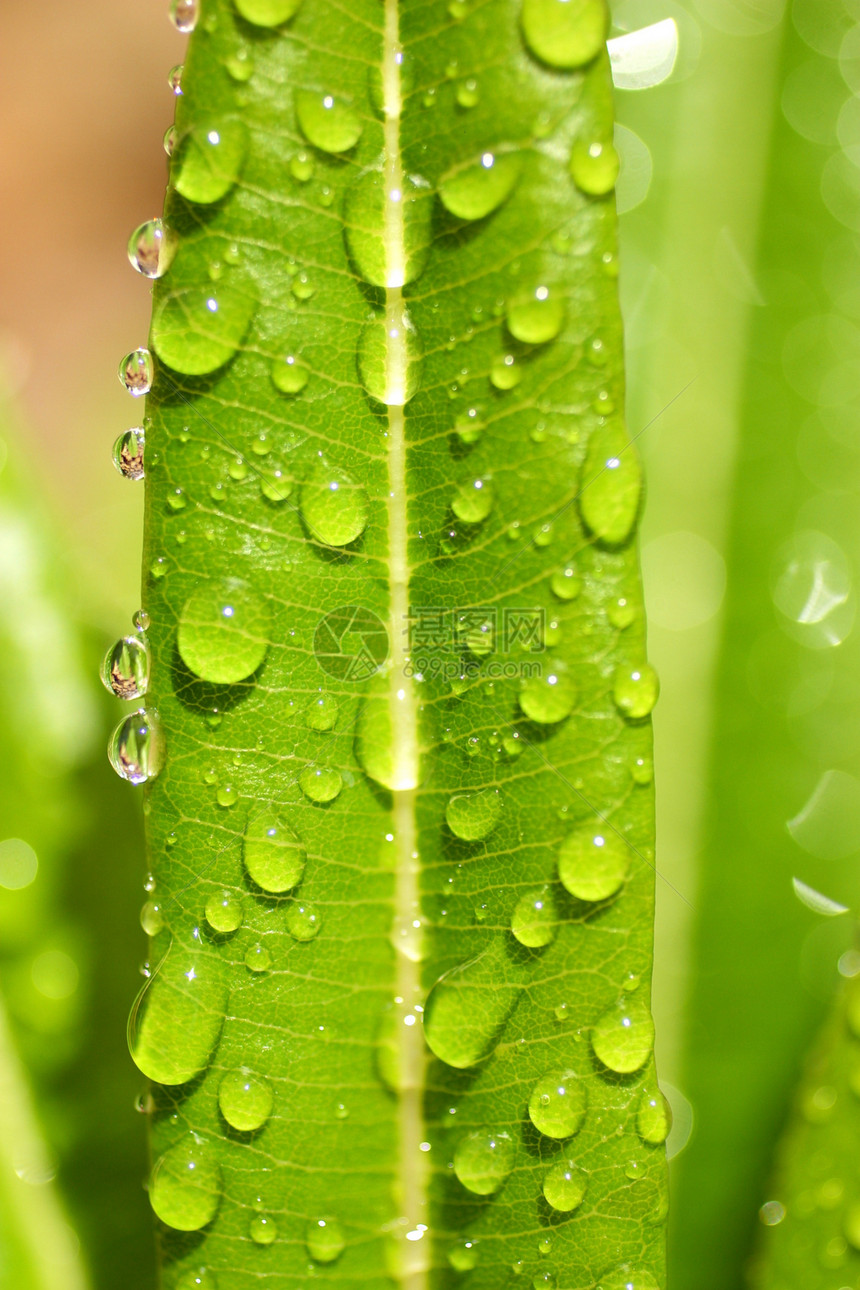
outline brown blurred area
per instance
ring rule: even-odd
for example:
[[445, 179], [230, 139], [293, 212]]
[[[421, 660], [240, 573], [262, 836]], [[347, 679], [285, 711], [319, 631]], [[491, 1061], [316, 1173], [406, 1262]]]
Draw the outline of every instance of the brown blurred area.
[[167, 0], [41, 0], [1, 0], [0, 23], [0, 363], [7, 370], [21, 421], [15, 434], [43, 484], [52, 511], [60, 525], [84, 611], [115, 633], [138, 604], [141, 488], [120, 479], [109, 462], [115, 435], [138, 422], [143, 410], [119, 385], [115, 371], [124, 351], [146, 342], [150, 305], [149, 284], [131, 269], [124, 250], [132, 228], [161, 210], [167, 173], [162, 137], [173, 116], [174, 100], [166, 82], [169, 68], [183, 59], [185, 41], [167, 20]]

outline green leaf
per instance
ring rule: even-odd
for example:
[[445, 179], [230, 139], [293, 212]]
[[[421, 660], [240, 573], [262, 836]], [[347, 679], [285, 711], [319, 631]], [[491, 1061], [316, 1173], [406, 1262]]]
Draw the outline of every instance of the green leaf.
[[661, 1286], [666, 1172], [661, 1133], [636, 1131], [640, 1108], [655, 1096], [649, 993], [653, 905], [653, 801], [646, 774], [656, 681], [648, 667], [634, 537], [642, 481], [624, 426], [614, 200], [579, 192], [569, 171], [573, 144], [611, 139], [611, 87], [603, 1], [427, 5], [366, 0], [343, 9], [305, 0], [286, 27], [277, 5], [210, 3], [192, 38], [182, 82], [166, 220], [178, 245], [155, 296], [151, 343], [157, 373], [147, 409], [145, 595], [152, 669], [146, 712], [129, 723], [113, 751], [114, 766], [146, 786], [153, 905], [153, 976], [132, 1014], [132, 1054], [155, 1084], [153, 1203], [168, 1287], [194, 1285], [202, 1267], [225, 1290], [270, 1276], [381, 1284], [393, 1276], [412, 1290], [468, 1272], [474, 1285], [506, 1284], [514, 1270], [535, 1286]]

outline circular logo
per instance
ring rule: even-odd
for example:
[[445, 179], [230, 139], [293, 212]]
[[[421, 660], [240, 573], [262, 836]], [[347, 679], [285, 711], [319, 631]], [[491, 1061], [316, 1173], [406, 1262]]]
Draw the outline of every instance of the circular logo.
[[314, 636], [314, 654], [321, 668], [331, 676], [341, 681], [360, 682], [375, 674], [386, 662], [389, 650], [388, 632], [380, 619], [373, 611], [359, 606], [349, 605], [331, 611], [318, 623]]

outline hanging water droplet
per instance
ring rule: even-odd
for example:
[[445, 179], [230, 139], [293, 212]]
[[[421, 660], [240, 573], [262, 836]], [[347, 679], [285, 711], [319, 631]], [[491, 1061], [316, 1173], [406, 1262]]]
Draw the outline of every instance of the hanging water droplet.
[[620, 666], [615, 675], [613, 689], [613, 698], [622, 715], [630, 720], [640, 720], [651, 714], [659, 696], [659, 681], [655, 670], [649, 664], [641, 664], [631, 669], [629, 666]]
[[[414, 177], [404, 177], [401, 188], [389, 189], [384, 171], [370, 170], [360, 174], [347, 191], [345, 202], [345, 232], [348, 249], [360, 274], [371, 284], [391, 289], [401, 287], [416, 279], [425, 267], [432, 238], [432, 191], [426, 182]], [[390, 235], [396, 226], [397, 236]]]
[[628, 539], [635, 525], [640, 504], [642, 481], [639, 461], [621, 425], [614, 420], [592, 431], [581, 476], [579, 499], [580, 512], [587, 527], [596, 538], [612, 546], [620, 545]]
[[502, 797], [498, 789], [491, 788], [474, 792], [456, 794], [449, 799], [445, 813], [447, 825], [457, 837], [465, 841], [475, 841], [482, 840], [489, 836], [497, 826], [502, 816], [504, 804]]
[[227, 70], [232, 79], [240, 83], [245, 83], [251, 78], [254, 68], [253, 58], [250, 49], [246, 46], [241, 46], [227, 57], [226, 64]]
[[221, 1112], [229, 1124], [238, 1131], [248, 1132], [257, 1130], [266, 1122], [271, 1114], [274, 1102], [274, 1094], [271, 1084], [266, 1078], [253, 1074], [244, 1067], [238, 1070], [227, 1073], [221, 1081], [218, 1091], [218, 1101]]
[[631, 850], [624, 840], [608, 826], [601, 824], [596, 827], [584, 826], [568, 835], [561, 844], [558, 862], [559, 878], [566, 890], [577, 899], [592, 902], [607, 900], [620, 890], [627, 878], [630, 866]]
[[143, 223], [132, 234], [128, 243], [128, 257], [133, 268], [147, 278], [158, 279], [168, 271], [175, 255], [178, 243], [176, 236], [159, 217]]
[[557, 912], [549, 887], [543, 887], [520, 896], [511, 918], [511, 931], [519, 943], [530, 948], [541, 948], [551, 943], [555, 937], [558, 924]]
[[539, 285], [529, 293], [517, 296], [509, 302], [507, 309], [507, 324], [509, 332], [517, 339], [524, 343], [536, 345], [547, 343], [559, 334], [565, 318], [565, 305], [560, 293], [544, 285]]
[[447, 1255], [448, 1264], [456, 1271], [462, 1273], [473, 1270], [477, 1265], [478, 1259], [478, 1250], [476, 1241], [466, 1238], [449, 1248]]
[[514, 388], [521, 382], [523, 375], [523, 368], [513, 353], [505, 352], [494, 357], [491, 365], [490, 376], [490, 382], [497, 390], [506, 391]]
[[189, 201], [200, 204], [211, 204], [223, 198], [237, 181], [246, 156], [248, 139], [246, 127], [240, 120], [234, 120], [199, 122], [182, 140], [173, 174], [173, 184], [177, 191]]
[[521, 160], [518, 154], [496, 154], [487, 150], [478, 160], [457, 166], [448, 171], [439, 182], [438, 194], [446, 209], [457, 218], [470, 221], [483, 218], [500, 207], [510, 195], [518, 180], [521, 168]]
[[620, 166], [619, 156], [612, 142], [594, 139], [589, 141], [580, 140], [575, 143], [572, 152], [570, 164], [571, 175], [578, 188], [583, 192], [592, 196], [604, 196], [615, 188]]
[[151, 624], [150, 616], [143, 608], [134, 613], [132, 620], [133, 625], [137, 631], [142, 632], [148, 631]]
[[173, 370], [188, 375], [205, 375], [223, 366], [235, 355], [255, 314], [257, 303], [248, 283], [234, 276], [231, 285], [220, 283], [204, 287], [193, 287], [172, 293], [162, 298], [156, 306], [152, 323], [152, 343], [159, 357]]
[[202, 680], [217, 684], [233, 684], [253, 676], [266, 657], [271, 633], [271, 616], [267, 603], [245, 583], [236, 578], [207, 582], [191, 595], [181, 611], [177, 636], [179, 653], [188, 669]]
[[197, 928], [188, 940], [173, 940], [167, 953], [138, 996], [129, 1018], [128, 1039], [131, 1055], [141, 1072], [155, 1082], [171, 1086], [187, 1083], [207, 1067], [219, 1038], [227, 1002], [227, 967], [217, 954], [203, 943]]
[[465, 480], [459, 487], [451, 500], [451, 510], [462, 522], [472, 524], [480, 523], [488, 517], [494, 505], [494, 490], [491, 478], [483, 478]]
[[170, 0], [169, 11], [170, 21], [180, 33], [187, 34], [193, 31], [197, 23], [199, 10], [198, 0]]
[[321, 542], [330, 546], [343, 547], [356, 540], [364, 531], [368, 521], [369, 505], [366, 491], [344, 471], [318, 461], [314, 466], [308, 479], [302, 486], [300, 500], [301, 515], [310, 532]]
[[217, 1211], [221, 1199], [222, 1185], [221, 1171], [208, 1146], [190, 1135], [162, 1155], [155, 1165], [149, 1187], [149, 1199], [154, 1212], [168, 1226], [177, 1230], [190, 1232], [199, 1230], [211, 1221]]
[[646, 1085], [642, 1090], [637, 1108], [637, 1130], [642, 1140], [650, 1145], [660, 1145], [665, 1142], [672, 1127], [672, 1117], [669, 1103], [658, 1087]]
[[314, 699], [306, 710], [306, 725], [311, 729], [323, 732], [333, 729], [337, 721], [339, 711], [337, 702], [331, 695], [323, 694]]
[[588, 1178], [586, 1173], [571, 1160], [565, 1159], [554, 1164], [544, 1175], [542, 1186], [543, 1195], [551, 1208], [558, 1212], [569, 1213], [581, 1204], [587, 1190]]
[[151, 938], [157, 936], [164, 926], [163, 914], [160, 906], [155, 901], [146, 901], [142, 907], [140, 915], [140, 925], [145, 934]]
[[522, 0], [521, 21], [526, 43], [533, 54], [544, 63], [556, 68], [575, 68], [591, 61], [605, 45], [608, 26], [608, 15], [605, 0]]
[[317, 907], [304, 900], [300, 901], [294, 900], [289, 903], [286, 910], [285, 920], [288, 932], [296, 941], [307, 942], [315, 939], [321, 928], [322, 920], [320, 912]]
[[145, 640], [138, 636], [129, 636], [121, 639], [107, 651], [103, 661], [101, 676], [106, 689], [117, 697], [123, 700], [132, 700], [144, 696], [148, 687], [149, 665], [149, 651]]
[[467, 1190], [475, 1194], [485, 1196], [498, 1192], [512, 1171], [515, 1160], [515, 1149], [513, 1141], [507, 1133], [473, 1132], [461, 1140], [456, 1147], [454, 1158], [454, 1170], [458, 1179]]
[[245, 832], [243, 853], [246, 870], [255, 883], [265, 891], [279, 894], [295, 888], [302, 878], [306, 860], [306, 853], [294, 831], [275, 811], [269, 810], [249, 821]]
[[634, 1269], [630, 1264], [624, 1264], [601, 1278], [596, 1290], [660, 1290], [659, 1283], [649, 1271]]
[[180, 63], [172, 67], [168, 74], [168, 85], [175, 96], [179, 97], [182, 93], [181, 83], [184, 70], [184, 65]]
[[576, 697], [576, 691], [570, 676], [554, 667], [539, 676], [532, 677], [525, 681], [520, 690], [518, 700], [520, 708], [529, 719], [539, 724], [556, 724], [569, 716], [573, 709]]
[[645, 1064], [652, 1052], [654, 1040], [654, 1024], [649, 1010], [644, 1004], [633, 1000], [627, 1000], [611, 1008], [602, 1016], [593, 1029], [591, 1038], [592, 1048], [597, 1058], [609, 1070], [625, 1074], [637, 1071]]
[[144, 348], [138, 348], [125, 356], [119, 365], [118, 376], [120, 381], [134, 398], [148, 394], [152, 385], [154, 374], [154, 367], [152, 357], [149, 351]]
[[394, 318], [377, 317], [365, 324], [360, 337], [358, 351], [358, 369], [363, 385], [370, 396], [386, 406], [405, 406], [420, 388], [423, 354], [421, 340], [406, 309], [401, 307]]
[[557, 1140], [569, 1138], [578, 1132], [585, 1119], [588, 1103], [587, 1088], [572, 1069], [545, 1075], [536, 1084], [529, 1101], [528, 1109], [530, 1121], [544, 1136]]
[[274, 359], [270, 371], [272, 382], [279, 391], [288, 395], [295, 395], [301, 392], [308, 383], [309, 371], [294, 355], [289, 355], [282, 359]]
[[226, 935], [235, 932], [242, 924], [244, 920], [244, 911], [242, 901], [235, 893], [225, 890], [210, 896], [206, 903], [205, 914], [210, 927], [219, 934]]
[[435, 983], [427, 999], [424, 1016], [425, 1038], [432, 1052], [447, 1065], [460, 1069], [474, 1066], [489, 1056], [498, 1045], [505, 1025], [519, 998], [521, 967], [506, 956], [503, 938], [492, 939], [486, 951], [446, 973]]
[[122, 720], [115, 729], [108, 746], [108, 754], [111, 765], [119, 776], [133, 784], [140, 785], [156, 777], [162, 765], [164, 750], [164, 739], [157, 712], [153, 710], [140, 709]]
[[301, 0], [235, 0], [235, 6], [240, 16], [253, 25], [268, 28], [279, 26], [286, 22], [293, 16], [300, 6]]
[[299, 773], [299, 783], [302, 790], [309, 799], [317, 803], [327, 803], [334, 800], [339, 794], [343, 786], [343, 780], [340, 772], [333, 768], [312, 766], [307, 766]]
[[320, 1263], [331, 1263], [338, 1259], [345, 1247], [346, 1242], [342, 1226], [335, 1220], [322, 1218], [309, 1223], [305, 1231], [305, 1240], [308, 1252], [311, 1258]]
[[299, 90], [295, 96], [296, 113], [299, 125], [308, 141], [326, 153], [340, 154], [354, 147], [363, 133], [363, 124], [354, 107], [344, 99], [330, 94], [307, 90]]
[[394, 756], [394, 716], [391, 704], [398, 702], [405, 691], [401, 690], [396, 698], [391, 692], [390, 678], [382, 672], [376, 672], [369, 682], [367, 691], [361, 703], [356, 724], [355, 751], [357, 759], [363, 770], [378, 783], [391, 791], [407, 791], [415, 788], [418, 783], [417, 749], [412, 748], [402, 752], [395, 762]]

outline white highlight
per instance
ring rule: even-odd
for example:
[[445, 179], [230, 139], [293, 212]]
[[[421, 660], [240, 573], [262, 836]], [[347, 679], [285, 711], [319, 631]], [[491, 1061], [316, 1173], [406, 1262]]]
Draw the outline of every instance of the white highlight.
[[641, 90], [651, 88], [664, 82], [673, 72], [677, 58], [679, 42], [677, 24], [670, 18], [610, 40], [607, 44], [611, 65], [613, 81], [616, 88], [626, 90]]

